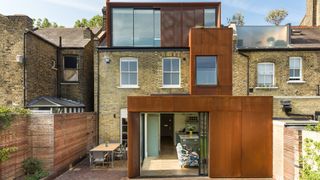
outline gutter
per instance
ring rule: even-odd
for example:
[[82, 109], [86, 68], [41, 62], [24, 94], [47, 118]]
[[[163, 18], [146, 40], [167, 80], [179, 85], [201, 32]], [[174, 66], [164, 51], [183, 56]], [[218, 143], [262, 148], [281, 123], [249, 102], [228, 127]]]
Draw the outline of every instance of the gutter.
[[250, 93], [249, 89], [250, 83], [250, 56], [240, 51], [238, 51], [238, 53], [247, 59], [247, 95], [248, 97]]

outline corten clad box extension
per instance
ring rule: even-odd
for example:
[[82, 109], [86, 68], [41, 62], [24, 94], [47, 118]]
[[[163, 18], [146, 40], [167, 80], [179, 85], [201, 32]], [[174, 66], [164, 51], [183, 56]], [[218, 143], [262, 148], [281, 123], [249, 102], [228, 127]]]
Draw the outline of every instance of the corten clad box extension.
[[[190, 57], [190, 70], [191, 74], [190, 81], [190, 89], [191, 95], [232, 95], [232, 38], [233, 30], [228, 28], [192, 28], [189, 35]], [[195, 63], [196, 59], [196, 56], [216, 56], [217, 60], [217, 71], [218, 84], [214, 86], [202, 86], [196, 85], [196, 67]]]
[[129, 139], [128, 144], [128, 178], [140, 177], [140, 140], [139, 136], [140, 132], [140, 112], [209, 112], [209, 159], [208, 166], [209, 177], [225, 177], [262, 178], [272, 178], [272, 105], [273, 101], [272, 97], [255, 97], [213, 96], [147, 96], [143, 97], [128, 97], [128, 135]]

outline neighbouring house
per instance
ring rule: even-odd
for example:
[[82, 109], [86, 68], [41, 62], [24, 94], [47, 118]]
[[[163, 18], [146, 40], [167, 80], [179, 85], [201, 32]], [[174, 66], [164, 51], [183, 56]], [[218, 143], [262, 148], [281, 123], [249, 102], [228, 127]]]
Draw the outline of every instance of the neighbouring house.
[[94, 62], [95, 86], [95, 110], [98, 114], [99, 120], [99, 137], [100, 143], [111, 141], [120, 141], [124, 146], [128, 146], [128, 178], [144, 176], [180, 176], [239, 177], [255, 177], [272, 178], [272, 97], [265, 97], [233, 96], [232, 60], [233, 34], [232, 29], [221, 26], [221, 2], [193, 1], [184, 2], [164, 1], [137, 2], [117, 0], [107, 0], [105, 11], [105, 37], [98, 47]]
[[85, 111], [93, 111], [93, 67], [94, 45], [94, 39], [101, 30], [94, 30], [92, 31], [88, 28], [59, 28], [33, 29], [33, 22], [29, 17], [21, 15], [9, 16], [0, 15], [0, 26], [1, 31], [0, 56], [1, 69], [0, 81], [1, 85], [0, 90], [0, 105], [5, 106], [15, 106], [26, 107], [28, 103], [42, 96], [46, 96], [72, 100], [85, 105]]
[[320, 24], [320, 1], [318, 0], [306, 0], [306, 13], [304, 17], [301, 22], [300, 26], [319, 26]]
[[273, 113], [274, 119], [283, 120], [291, 119], [300, 120], [314, 120], [319, 114], [320, 108], [320, 66], [319, 62], [320, 52], [320, 29], [317, 27], [299, 27], [287, 25], [285, 26], [238, 26], [235, 31], [236, 47], [233, 56], [233, 95], [266, 96], [274, 96], [274, 106]]

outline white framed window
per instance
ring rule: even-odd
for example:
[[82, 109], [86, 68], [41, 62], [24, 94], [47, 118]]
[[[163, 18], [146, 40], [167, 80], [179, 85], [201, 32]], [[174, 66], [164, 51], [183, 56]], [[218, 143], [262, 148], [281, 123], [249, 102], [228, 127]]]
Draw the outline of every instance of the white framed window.
[[134, 88], [138, 87], [138, 60], [135, 58], [121, 58], [120, 61], [120, 87], [125, 88]]
[[163, 87], [168, 88], [175, 88], [180, 87], [181, 82], [180, 78], [181, 80], [181, 63], [179, 58], [171, 57], [169, 58], [163, 58], [163, 63], [162, 61], [163, 67]]
[[292, 81], [302, 81], [302, 58], [300, 57], [290, 57], [289, 60], [289, 80]]
[[275, 85], [275, 68], [274, 63], [259, 63], [257, 68], [258, 72], [257, 71], [258, 76], [257, 79], [257, 83], [258, 87], [274, 87]]

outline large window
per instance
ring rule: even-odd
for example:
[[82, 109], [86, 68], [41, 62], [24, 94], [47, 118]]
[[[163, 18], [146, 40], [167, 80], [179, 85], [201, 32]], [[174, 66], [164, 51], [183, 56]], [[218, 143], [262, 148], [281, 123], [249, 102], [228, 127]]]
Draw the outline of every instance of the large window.
[[274, 64], [272, 63], [259, 63], [258, 66], [258, 82], [257, 80], [258, 87], [274, 87], [275, 83], [274, 82]]
[[79, 64], [78, 60], [79, 60], [78, 56], [64, 56], [64, 68], [63, 77], [65, 82], [78, 82], [79, 80], [78, 64]]
[[120, 75], [121, 87], [129, 87], [127, 88], [133, 87], [137, 87], [138, 85], [138, 60], [133, 58], [124, 58], [120, 60], [120, 68], [121, 72]]
[[216, 9], [214, 8], [210, 9], [205, 9], [204, 12], [204, 26], [207, 27], [216, 27]]
[[296, 81], [301, 81], [302, 79], [302, 58], [300, 57], [290, 57], [289, 60], [290, 75], [289, 80]]
[[199, 85], [217, 85], [217, 61], [215, 56], [199, 56], [197, 57], [196, 58], [196, 84]]
[[163, 87], [180, 87], [180, 59], [176, 58], [164, 58], [163, 61]]
[[160, 11], [153, 9], [144, 9], [122, 8], [113, 8], [112, 13], [113, 13], [112, 20], [112, 42], [113, 46], [121, 46], [150, 47], [155, 47], [160, 46]]

